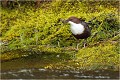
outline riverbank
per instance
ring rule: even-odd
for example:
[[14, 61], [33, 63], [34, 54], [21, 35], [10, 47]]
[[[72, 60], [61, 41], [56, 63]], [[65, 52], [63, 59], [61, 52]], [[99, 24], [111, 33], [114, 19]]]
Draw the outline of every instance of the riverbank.
[[[71, 1], [67, 0], [65, 1], [58, 1], [44, 2], [38, 7], [40, 8], [35, 9], [32, 1], [27, 1], [23, 4], [22, 2], [18, 2], [15, 6], [11, 5], [9, 7], [3, 8], [5, 7], [0, 7], [1, 9], [0, 13], [1, 17], [0, 32], [1, 30], [0, 37], [0, 46], [1, 52], [0, 56], [1, 56], [2, 67], [3, 71], [5, 68], [8, 69], [12, 68], [13, 69], [17, 67], [13, 66], [12, 61], [19, 61], [14, 65], [19, 65], [19, 62], [22, 64], [23, 63], [22, 67], [29, 67], [29, 65], [36, 68], [41, 67], [40, 61], [50, 62], [43, 65], [42, 68], [51, 69], [67, 69], [92, 70], [96, 70], [98, 69], [118, 71], [119, 69], [119, 23], [118, 8], [119, 2], [117, 1], [108, 2], [106, 1], [92, 1], [88, 2], [84, 1]], [[79, 50], [76, 50], [76, 44], [77, 42], [70, 31], [69, 24], [64, 24], [58, 20], [61, 19], [59, 18], [66, 19], [71, 16], [76, 16], [76, 17], [84, 19], [85, 21], [90, 23], [89, 26], [91, 30], [91, 35], [87, 40], [87, 44], [88, 44], [86, 48], [83, 48], [83, 40], [82, 40], [78, 43], [80, 43]], [[23, 59], [24, 60], [20, 62], [19, 59]], [[34, 62], [34, 66], [30, 65]]]
[[[119, 69], [119, 61], [118, 42], [114, 41], [106, 41], [108, 42], [100, 43], [100, 42], [95, 44], [94, 46], [87, 46], [89, 47], [79, 49], [78, 51], [73, 48], [68, 47], [66, 48], [58, 48], [42, 46], [32, 48], [29, 50], [25, 49], [8, 51], [3, 53], [1, 53], [1, 60], [3, 64], [8, 62], [8, 63], [15, 60], [16, 61], [20, 59], [24, 59], [25, 63], [28, 61], [34, 60], [38, 63], [44, 62], [44, 60], [50, 64], [46, 64], [43, 66], [39, 65], [41, 64], [34, 64], [38, 66], [33, 66], [37, 68], [39, 67], [51, 69], [73, 69], [92, 70], [97, 70], [101, 69], [106, 70], [113, 70], [118, 71]], [[15, 68], [14, 66], [13, 69]], [[5, 68], [4, 66], [3, 68]]]

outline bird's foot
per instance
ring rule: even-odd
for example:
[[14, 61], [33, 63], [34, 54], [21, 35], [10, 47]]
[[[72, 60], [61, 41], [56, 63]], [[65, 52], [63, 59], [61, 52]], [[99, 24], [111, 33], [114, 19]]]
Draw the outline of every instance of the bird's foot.
[[88, 44], [84, 43], [83, 47], [84, 49], [87, 45]]

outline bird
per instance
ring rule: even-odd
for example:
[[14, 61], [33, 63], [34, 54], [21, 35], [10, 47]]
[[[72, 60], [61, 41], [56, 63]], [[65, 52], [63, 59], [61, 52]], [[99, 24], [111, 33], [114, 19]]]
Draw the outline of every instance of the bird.
[[[70, 25], [70, 29], [72, 33], [72, 34], [77, 40], [78, 42], [80, 38], [81, 39], [84, 39], [84, 46], [83, 44], [84, 48], [86, 46], [86, 42], [87, 38], [91, 36], [91, 31], [89, 27], [87, 22], [84, 22], [86, 21], [81, 18], [79, 18], [72, 16], [70, 17], [66, 20], [61, 19], [62, 22], [65, 23], [69, 23]], [[79, 43], [77, 43], [77, 51], [79, 48]]]

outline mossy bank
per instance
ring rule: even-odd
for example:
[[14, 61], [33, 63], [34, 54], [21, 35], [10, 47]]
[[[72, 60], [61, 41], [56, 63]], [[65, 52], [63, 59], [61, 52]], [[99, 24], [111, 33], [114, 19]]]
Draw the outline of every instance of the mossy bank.
[[[94, 69], [107, 69], [118, 70], [119, 64], [119, 30], [118, 9], [118, 1], [89, 1], [91, 2], [83, 1], [72, 1], [66, 0], [68, 1], [61, 1], [43, 2], [40, 6], [39, 8], [35, 9], [33, 3], [28, 1], [23, 4], [19, 1], [20, 6], [9, 7], [5, 8], [1, 7], [1, 11], [0, 13], [1, 17], [0, 30], [1, 31], [0, 36], [1, 59], [2, 61], [14, 59], [24, 57], [28, 57], [32, 54], [46, 53], [50, 53], [51, 55], [56, 55], [61, 54], [63, 56], [61, 57], [62, 61], [55, 64], [47, 65], [43, 67], [48, 68], [68, 68], [68, 66], [73, 66], [79, 69], [87, 69], [85, 70]], [[86, 48], [83, 48], [82, 45], [83, 40], [80, 41], [80, 48], [77, 52], [75, 49], [76, 44], [76, 40], [72, 35], [70, 31], [69, 26], [68, 24], [64, 24], [58, 20], [61, 18], [66, 19], [71, 16], [74, 16], [85, 19], [86, 22], [91, 21], [89, 25], [91, 29], [92, 33], [91, 37], [89, 37], [87, 41], [88, 45]], [[17, 52], [14, 53], [15, 50], [27, 51], [23, 53], [17, 54]], [[50, 60], [52, 58], [46, 57]], [[72, 56], [75, 54], [77, 56]], [[26, 52], [30, 51], [30, 53]], [[96, 18], [93, 20], [91, 19]]]

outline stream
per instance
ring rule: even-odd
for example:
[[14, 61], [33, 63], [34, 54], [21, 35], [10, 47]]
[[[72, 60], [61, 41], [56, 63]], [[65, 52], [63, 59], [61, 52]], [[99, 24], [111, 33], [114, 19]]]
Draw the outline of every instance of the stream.
[[58, 69], [53, 69], [55, 68], [51, 69], [45, 68], [45, 66], [52, 64], [54, 64], [58, 62], [62, 61], [62, 59], [58, 57], [56, 57], [56, 59], [52, 58], [59, 55], [56, 54], [55, 56], [51, 56], [50, 54], [48, 55], [49, 54], [41, 56], [39, 55], [33, 56], [22, 58], [15, 59], [1, 62], [1, 71], [0, 76], [1, 74], [1, 79], [119, 79], [119, 71], [105, 70], [93, 70], [93, 71], [91, 70], [89, 71], [73, 69], [65, 69], [67, 70], [63, 69], [64, 70]]
[[40, 68], [38, 69], [30, 68], [32, 69], [23, 69], [13, 70], [7, 71], [3, 71], [1, 74], [2, 79], [118, 79], [118, 74], [119, 74], [118, 72], [110, 71], [103, 71], [105, 70], [97, 71], [81, 71], [65, 70], [54, 70], [54, 69], [52, 70]]

